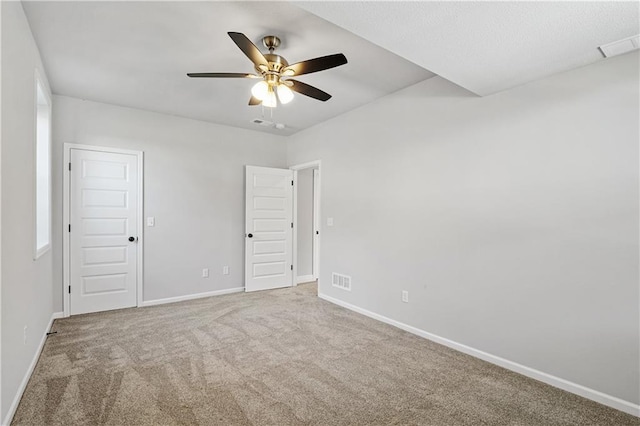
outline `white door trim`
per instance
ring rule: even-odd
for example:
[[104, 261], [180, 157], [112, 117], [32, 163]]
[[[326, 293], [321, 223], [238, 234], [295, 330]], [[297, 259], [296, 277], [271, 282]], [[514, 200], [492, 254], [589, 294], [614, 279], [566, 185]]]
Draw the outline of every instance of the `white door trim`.
[[313, 258], [312, 273], [315, 280], [319, 280], [319, 264], [320, 260], [319, 251], [319, 244], [320, 236], [319, 231], [321, 226], [320, 215], [320, 170], [318, 168], [313, 170], [313, 233]]
[[[292, 286], [297, 286], [297, 232], [298, 226], [297, 207], [298, 201], [297, 197], [298, 179], [298, 171], [306, 169], [318, 169], [318, 174], [317, 187], [314, 178], [314, 207], [313, 205], [314, 223], [317, 217], [318, 229], [320, 225], [321, 197], [321, 159], [288, 167], [293, 171], [294, 188], [293, 195], [293, 219], [294, 223], [293, 234], [293, 271]], [[320, 240], [321, 234], [318, 238], [314, 238], [314, 243], [317, 239], [317, 242], [314, 246], [313, 274], [319, 279]]]
[[63, 221], [62, 225], [63, 243], [63, 284], [62, 288], [63, 294], [63, 309], [64, 317], [70, 317], [70, 298], [68, 290], [70, 283], [70, 235], [68, 231], [68, 227], [70, 223], [70, 186], [71, 182], [68, 164], [70, 163], [71, 153], [71, 149], [77, 149], [109, 153], [133, 155], [137, 157], [138, 173], [137, 191], [138, 193], [138, 210], [136, 213], [138, 221], [138, 227], [139, 231], [137, 249], [137, 273], [136, 278], [137, 282], [136, 295], [137, 306], [141, 308], [143, 301], [143, 277], [144, 225], [143, 221], [144, 203], [143, 179], [144, 173], [143, 166], [144, 164], [142, 151], [137, 151], [117, 148], [92, 146], [72, 143], [64, 143], [63, 160]]

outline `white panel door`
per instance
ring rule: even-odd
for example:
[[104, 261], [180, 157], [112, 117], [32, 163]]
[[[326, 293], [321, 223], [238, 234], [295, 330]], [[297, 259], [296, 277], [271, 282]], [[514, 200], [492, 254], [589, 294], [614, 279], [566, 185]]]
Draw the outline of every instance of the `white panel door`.
[[70, 202], [70, 314], [77, 314], [123, 308], [136, 306], [137, 291], [138, 191], [138, 158], [134, 155], [75, 149], [71, 149]]
[[292, 246], [293, 188], [292, 184], [293, 174], [292, 170], [260, 167], [246, 166], [246, 184], [245, 285], [246, 292], [292, 286]]

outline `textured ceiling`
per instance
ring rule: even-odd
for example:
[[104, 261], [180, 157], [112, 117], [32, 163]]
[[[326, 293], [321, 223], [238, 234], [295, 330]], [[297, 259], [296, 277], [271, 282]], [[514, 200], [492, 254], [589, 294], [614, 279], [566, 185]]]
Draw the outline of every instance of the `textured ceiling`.
[[[433, 76], [430, 72], [388, 51], [289, 3], [273, 2], [29, 2], [23, 5], [42, 56], [53, 91], [58, 94], [285, 135], [291, 134], [372, 101], [380, 97]], [[266, 118], [287, 125], [283, 131], [250, 124], [251, 119], [262, 117], [263, 107], [249, 107], [250, 88], [257, 81], [249, 79], [188, 79], [186, 72], [253, 72], [253, 66], [227, 35], [228, 31], [244, 32], [259, 48], [262, 35], [276, 34], [283, 40], [278, 52], [291, 63], [339, 52], [344, 53], [349, 61], [347, 65], [297, 78], [332, 94], [333, 98], [324, 103], [297, 94], [291, 103], [273, 110], [265, 108]]]
[[560, 72], [589, 64], [603, 59], [598, 46], [640, 33], [639, 25], [639, 2], [602, 2], [516, 2], [380, 2], [344, 1], [340, 2], [298, 2], [299, 6], [387, 49], [479, 95], [487, 95]]

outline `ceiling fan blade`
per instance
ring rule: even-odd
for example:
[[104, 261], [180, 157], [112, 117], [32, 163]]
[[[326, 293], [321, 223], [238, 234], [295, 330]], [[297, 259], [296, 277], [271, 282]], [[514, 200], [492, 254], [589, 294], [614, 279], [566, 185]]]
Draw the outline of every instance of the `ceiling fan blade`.
[[346, 57], [341, 53], [312, 59], [292, 64], [283, 69], [282, 74], [286, 76], [291, 75], [300, 75], [312, 73], [336, 67], [347, 63]]
[[261, 100], [253, 96], [252, 96], [249, 101], [248, 105], [251, 106], [256, 106], [261, 104], [262, 102]]
[[333, 96], [315, 87], [299, 81], [290, 79], [286, 81], [293, 83], [290, 87], [290, 89], [299, 93], [307, 96], [324, 102], [328, 100]]
[[188, 73], [187, 76], [194, 78], [261, 78], [260, 76], [252, 74], [244, 73]]
[[257, 67], [261, 65], [268, 67], [268, 62], [260, 51], [244, 34], [236, 32], [228, 32], [228, 34], [234, 42], [243, 52], [255, 65]]

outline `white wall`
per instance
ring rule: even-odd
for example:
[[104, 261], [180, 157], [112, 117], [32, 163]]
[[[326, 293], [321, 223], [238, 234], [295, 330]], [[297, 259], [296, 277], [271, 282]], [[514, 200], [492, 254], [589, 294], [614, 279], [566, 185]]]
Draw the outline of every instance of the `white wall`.
[[[33, 261], [35, 198], [35, 79], [34, 73], [37, 68], [41, 76], [45, 76], [38, 51], [32, 36], [20, 2], [2, 2], [1, 49], [2, 60], [1, 93], [2, 113], [1, 146], [1, 194], [2, 198], [1, 237], [2, 255], [1, 285], [1, 359], [2, 363], [0, 419], [5, 419], [37, 351], [53, 312], [52, 291], [52, 251], [50, 250], [37, 260]], [[23, 329], [27, 326], [27, 344], [23, 343]]]
[[298, 277], [307, 277], [313, 274], [313, 169], [303, 169], [298, 171], [297, 182], [297, 273]]
[[[288, 156], [289, 165], [322, 159], [322, 236], [320, 293], [401, 322], [636, 404], [639, 400], [639, 274], [638, 270], [639, 200], [638, 169], [639, 113], [638, 55], [637, 51], [481, 99], [437, 76], [290, 137]], [[331, 271], [352, 275], [352, 292], [345, 292], [330, 285]], [[401, 303], [401, 290], [409, 290], [409, 304]], [[326, 217], [334, 217], [335, 227], [325, 227]]]
[[[198, 121], [60, 96], [54, 96], [54, 243], [56, 247], [54, 288], [57, 308], [62, 307], [62, 196], [63, 146], [64, 142], [144, 151], [144, 215], [155, 217], [155, 227], [144, 227], [144, 300], [148, 301], [240, 287], [244, 284], [244, 165], [286, 167], [286, 143], [277, 136]], [[210, 278], [201, 278], [203, 268], [210, 268]], [[230, 275], [222, 275], [223, 266], [230, 266]]]

